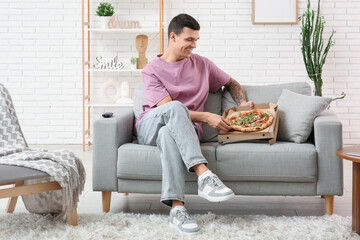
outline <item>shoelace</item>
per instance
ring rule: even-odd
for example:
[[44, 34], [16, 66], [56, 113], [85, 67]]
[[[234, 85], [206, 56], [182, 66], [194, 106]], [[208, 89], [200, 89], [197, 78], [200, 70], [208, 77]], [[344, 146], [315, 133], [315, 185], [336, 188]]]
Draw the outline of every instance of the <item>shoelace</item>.
[[207, 177], [204, 179], [204, 182], [208, 181], [214, 185], [214, 187], [219, 189], [220, 188], [226, 187], [225, 186], [221, 181], [216, 175], [212, 175]]
[[177, 212], [176, 210], [175, 216], [180, 220], [182, 224], [187, 222], [191, 222], [192, 221], [188, 213], [186, 212], [188, 211], [184, 211], [178, 210]]

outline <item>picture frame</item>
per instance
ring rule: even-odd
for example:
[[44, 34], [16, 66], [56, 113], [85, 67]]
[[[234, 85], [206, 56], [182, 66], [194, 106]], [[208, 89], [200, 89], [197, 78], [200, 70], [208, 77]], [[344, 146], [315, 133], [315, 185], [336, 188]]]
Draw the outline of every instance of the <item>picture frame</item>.
[[252, 0], [252, 23], [255, 24], [298, 24], [298, 0]]

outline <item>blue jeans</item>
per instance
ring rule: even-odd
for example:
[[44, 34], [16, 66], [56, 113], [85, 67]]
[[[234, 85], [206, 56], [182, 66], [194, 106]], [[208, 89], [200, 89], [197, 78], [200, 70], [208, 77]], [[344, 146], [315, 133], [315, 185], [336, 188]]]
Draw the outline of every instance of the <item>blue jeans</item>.
[[159, 150], [162, 164], [162, 181], [161, 202], [169, 206], [172, 206], [172, 200], [178, 200], [184, 202], [185, 168], [189, 172], [194, 172], [192, 167], [201, 163], [207, 164], [207, 161], [202, 154], [200, 147], [200, 143], [196, 131], [196, 127], [192, 122], [190, 116], [189, 111], [185, 105], [177, 101], [170, 102], [155, 108], [146, 113], [140, 121], [138, 128], [138, 140], [140, 144], [157, 146]]

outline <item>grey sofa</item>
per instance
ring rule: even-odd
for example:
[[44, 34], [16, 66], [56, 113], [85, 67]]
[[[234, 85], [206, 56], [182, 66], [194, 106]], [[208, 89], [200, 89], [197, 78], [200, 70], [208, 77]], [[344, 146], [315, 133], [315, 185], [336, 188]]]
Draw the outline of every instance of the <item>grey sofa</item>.
[[[306, 143], [299, 144], [279, 141], [270, 146], [268, 142], [254, 141], [250, 142], [232, 143], [222, 145], [217, 142], [217, 132], [203, 123], [204, 134], [201, 141], [201, 147], [203, 154], [208, 161], [209, 168], [214, 172], [238, 195], [247, 195], [316, 196], [325, 196], [326, 213], [333, 214], [334, 195], [343, 195], [343, 169], [342, 160], [336, 156], [336, 150], [342, 146], [342, 124], [332, 110], [325, 110], [315, 119], [313, 132]], [[158, 149], [154, 146], [139, 145], [136, 140], [136, 132], [133, 127], [137, 117], [142, 111], [142, 104], [146, 101], [141, 83], [135, 89], [135, 108], [123, 108], [117, 110], [112, 118], [106, 119], [102, 118], [94, 121], [93, 170], [93, 191], [103, 191], [103, 211], [108, 213], [110, 206], [111, 192], [132, 193], [161, 193], [161, 164]], [[260, 86], [243, 86], [248, 99], [256, 103], [269, 102], [276, 103], [281, 93], [284, 88], [302, 94], [310, 95], [311, 89], [307, 82], [294, 83]], [[221, 115], [224, 110], [236, 104], [227, 90], [220, 90], [215, 94], [210, 93], [205, 105], [205, 110]], [[197, 178], [195, 174], [186, 173], [186, 194], [197, 194]]]

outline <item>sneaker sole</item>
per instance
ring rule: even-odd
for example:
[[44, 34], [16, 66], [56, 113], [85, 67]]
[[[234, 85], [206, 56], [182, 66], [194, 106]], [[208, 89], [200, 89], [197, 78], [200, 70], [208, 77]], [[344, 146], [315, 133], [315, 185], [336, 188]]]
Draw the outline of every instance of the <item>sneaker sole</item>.
[[231, 198], [236, 195], [233, 193], [225, 196], [215, 197], [209, 196], [209, 195], [199, 190], [198, 191], [198, 195], [203, 198], [211, 202], [220, 202], [225, 201]]
[[184, 232], [179, 229], [178, 226], [170, 222], [168, 222], [170, 227], [177, 230], [182, 234], [189, 235], [195, 235], [200, 231], [192, 232]]

